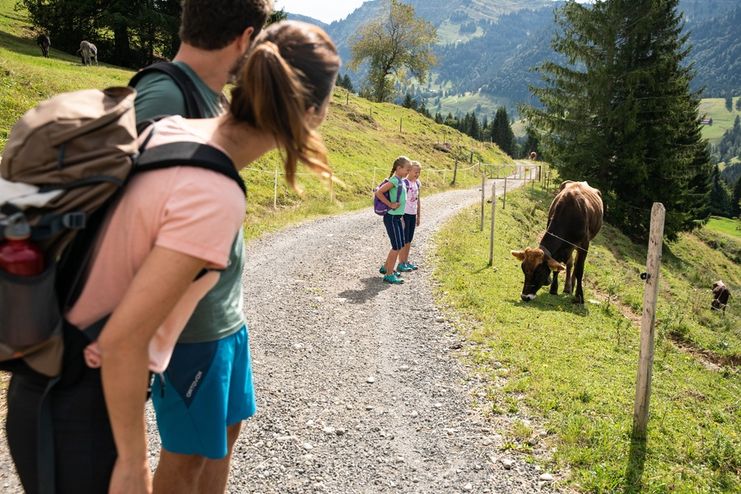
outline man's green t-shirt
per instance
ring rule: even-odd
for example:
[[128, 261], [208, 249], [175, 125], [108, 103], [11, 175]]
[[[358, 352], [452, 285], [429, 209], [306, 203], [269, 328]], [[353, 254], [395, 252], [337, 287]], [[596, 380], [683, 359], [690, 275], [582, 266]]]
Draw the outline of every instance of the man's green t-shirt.
[[388, 211], [389, 214], [394, 215], [404, 215], [406, 204], [406, 188], [403, 182], [403, 179], [398, 178], [395, 174], [389, 180], [394, 186], [389, 191], [389, 195], [391, 202], [399, 202], [399, 207]]
[[[244, 258], [244, 248], [243, 233], [241, 228], [234, 242], [230, 255], [228, 267], [222, 272], [216, 285], [199, 303], [179, 339], [180, 343], [191, 343], [213, 341], [226, 337], [237, 332], [245, 323], [243, 312], [243, 300], [241, 280]], [[185, 115], [185, 101], [176, 83], [165, 74], [154, 73], [144, 76], [137, 86], [137, 94], [135, 105], [137, 122], [164, 115]], [[195, 84], [205, 103], [210, 117], [218, 116], [222, 113], [221, 94], [210, 89], [191, 68], [182, 62], [173, 62], [185, 71]]]

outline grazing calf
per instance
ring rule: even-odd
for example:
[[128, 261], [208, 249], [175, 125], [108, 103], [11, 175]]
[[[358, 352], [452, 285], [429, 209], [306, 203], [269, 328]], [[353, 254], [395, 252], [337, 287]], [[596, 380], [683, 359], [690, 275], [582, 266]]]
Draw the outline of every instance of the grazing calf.
[[36, 40], [38, 46], [41, 48], [42, 54], [44, 57], [48, 57], [49, 53], [49, 49], [51, 44], [48, 35], [44, 34], [39, 34]]
[[80, 45], [78, 52], [80, 54], [83, 65], [91, 65], [94, 61], [96, 66], [98, 65], [97, 54], [97, 49], [95, 45], [89, 41], [83, 40]]
[[712, 309], [725, 312], [730, 296], [730, 291], [722, 281], [718, 279], [713, 285], [712, 291], [713, 295], [713, 300], [711, 304]]
[[[560, 190], [550, 206], [548, 217], [547, 229], [541, 240], [539, 247], [534, 249], [528, 248], [518, 251], [511, 251], [512, 255], [522, 261], [522, 268], [525, 278], [521, 296], [522, 301], [530, 301], [534, 299], [538, 290], [543, 286], [550, 284], [550, 294], [556, 294], [558, 290], [558, 273], [566, 269], [566, 278], [564, 286], [564, 292], [571, 294], [575, 281], [576, 285], [575, 303], [584, 304], [582, 281], [585, 261], [590, 242], [601, 229], [603, 218], [603, 205], [600, 191], [583, 182], [567, 181], [561, 184]], [[573, 254], [576, 250], [576, 261], [573, 260]], [[551, 271], [554, 275], [551, 281]]]

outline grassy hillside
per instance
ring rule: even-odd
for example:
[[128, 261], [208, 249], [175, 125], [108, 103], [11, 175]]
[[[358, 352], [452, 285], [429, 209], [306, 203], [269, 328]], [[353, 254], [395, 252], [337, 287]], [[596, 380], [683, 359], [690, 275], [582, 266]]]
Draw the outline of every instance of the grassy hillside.
[[740, 111], [736, 110], [736, 103], [739, 97], [734, 97], [732, 111], [728, 111], [725, 106], [725, 98], [708, 98], [702, 100], [699, 109], [699, 116], [706, 115], [713, 118], [713, 126], [703, 126], [703, 136], [709, 140], [713, 144], [718, 144], [720, 141], [724, 132], [733, 127], [733, 122], [737, 115], [741, 115]]
[[[461, 163], [457, 186], [470, 186], [479, 182], [478, 167], [472, 167], [469, 161], [505, 165], [513, 162], [495, 146], [477, 142], [454, 130], [437, 124], [413, 111], [389, 104], [375, 104], [338, 89], [333, 96], [329, 117], [321, 130], [325, 138], [336, 180], [331, 195], [328, 185], [307, 172], [299, 175], [303, 195], [290, 190], [279, 177], [277, 192], [277, 208], [273, 208], [275, 171], [280, 162], [277, 153], [260, 160], [243, 172], [248, 188], [248, 204], [247, 235], [251, 236], [299, 219], [361, 207], [370, 207], [371, 189], [387, 175], [394, 158], [402, 154], [421, 161], [424, 166], [421, 179], [428, 193], [449, 187], [456, 159]], [[33, 41], [34, 37], [23, 14], [12, 9], [16, 0], [0, 0], [0, 132], [0, 151], [14, 122], [38, 101], [60, 92], [86, 88], [126, 84], [134, 72], [112, 67], [83, 67], [75, 57], [52, 49], [50, 59], [43, 58]], [[452, 152], [437, 151], [434, 146], [441, 141], [451, 142]]]
[[741, 379], [738, 366], [741, 353], [741, 307], [735, 303], [724, 316], [709, 310], [711, 282], [721, 277], [736, 294], [741, 288], [741, 266], [693, 235], [681, 235], [679, 241], [665, 246], [657, 320], [657, 335], [648, 447], [643, 459], [630, 440], [638, 351], [642, 285], [639, 275], [645, 268], [645, 247], [636, 245], [607, 225], [591, 246], [586, 268], [585, 307], [574, 306], [569, 295], [551, 296], [544, 291], [530, 304], [519, 301], [524, 276], [509, 250], [534, 246], [546, 223], [546, 211], [552, 195], [539, 190], [526, 190], [509, 195], [505, 209], [497, 211], [495, 269], [487, 268], [488, 235], [478, 232], [478, 213], [474, 208], [460, 215], [439, 234], [436, 275], [441, 284], [439, 297], [466, 321], [471, 362], [490, 381], [486, 398], [491, 413], [523, 416], [508, 432], [505, 448], [536, 457], [567, 483], [584, 492], [704, 493], [737, 492], [741, 489]]

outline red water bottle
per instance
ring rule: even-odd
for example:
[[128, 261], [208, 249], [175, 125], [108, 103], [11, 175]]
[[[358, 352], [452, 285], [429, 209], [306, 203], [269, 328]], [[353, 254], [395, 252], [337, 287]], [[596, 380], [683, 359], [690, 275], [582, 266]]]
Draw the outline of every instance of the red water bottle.
[[17, 213], [10, 217], [4, 232], [5, 239], [0, 245], [0, 268], [7, 273], [18, 276], [29, 277], [41, 274], [44, 269], [44, 257], [40, 248], [30, 241], [31, 229], [23, 213]]

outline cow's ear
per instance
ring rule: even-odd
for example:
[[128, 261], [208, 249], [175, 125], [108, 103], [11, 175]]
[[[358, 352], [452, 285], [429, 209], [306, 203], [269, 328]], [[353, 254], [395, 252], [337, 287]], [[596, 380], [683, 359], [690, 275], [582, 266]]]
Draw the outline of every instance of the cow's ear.
[[552, 271], [557, 273], [562, 271], [566, 269], [566, 267], [564, 264], [557, 261], [551, 258], [549, 258], [547, 262], [549, 267]]
[[522, 261], [523, 259], [524, 261], [525, 257], [526, 254], [524, 250], [516, 251], [512, 250], [511, 253], [514, 257]]

